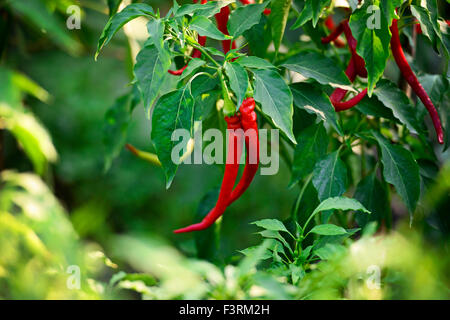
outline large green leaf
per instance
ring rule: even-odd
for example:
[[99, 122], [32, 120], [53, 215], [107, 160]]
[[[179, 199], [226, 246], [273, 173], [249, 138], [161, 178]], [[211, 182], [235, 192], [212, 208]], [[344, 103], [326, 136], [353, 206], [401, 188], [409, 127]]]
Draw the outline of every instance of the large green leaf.
[[[383, 18], [375, 19], [378, 11], [373, 11], [369, 10], [371, 5], [379, 6], [379, 0], [372, 0], [370, 1], [365, 1], [362, 7], [356, 10], [352, 15], [350, 19], [350, 27], [354, 36], [357, 41], [357, 53], [363, 58], [366, 63], [366, 67], [368, 74], [368, 93], [370, 97], [378, 81], [383, 75], [387, 60], [390, 54], [389, 50], [390, 38], [391, 35], [389, 30], [390, 22]], [[384, 9], [380, 8], [382, 16], [384, 13]]]
[[406, 205], [408, 209], [411, 213], [414, 212], [418, 200], [420, 195], [420, 184], [419, 167], [411, 152], [398, 145], [393, 145], [379, 133], [375, 131], [371, 131], [377, 141], [381, 149], [382, 154], [383, 174], [386, 181], [394, 186]]
[[321, 119], [326, 122], [330, 125], [341, 135], [343, 135], [341, 128], [337, 120], [337, 116], [328, 96], [323, 93], [320, 87], [312, 84], [304, 83], [298, 83], [291, 86], [291, 90], [293, 95], [294, 101], [295, 106], [302, 109], [306, 110], [308, 113], [315, 114]]
[[254, 224], [257, 226], [267, 230], [274, 231], [281, 231], [288, 232], [288, 231], [285, 226], [281, 221], [274, 219], [265, 219], [257, 221], [251, 223]]
[[105, 119], [103, 139], [103, 143], [105, 150], [105, 171], [109, 169], [113, 161], [121, 152], [126, 142], [129, 122], [131, 121], [131, 114], [136, 105], [140, 102], [140, 94], [137, 88], [134, 86], [132, 91], [118, 98], [110, 109], [106, 112]]
[[299, 16], [294, 24], [290, 29], [296, 29], [304, 25], [308, 21], [312, 20], [314, 28], [316, 26], [322, 12], [326, 7], [330, 5], [331, 0], [306, 0], [305, 5]]
[[211, 17], [220, 12], [221, 8], [235, 2], [234, 0], [220, 0], [216, 1], [209, 1], [204, 4], [199, 3], [195, 4], [185, 4], [178, 8], [176, 12], [175, 17], [181, 17], [185, 15], [196, 15], [200, 16]]
[[379, 100], [387, 107], [392, 110], [395, 117], [408, 127], [408, 129], [416, 133], [423, 133], [424, 131], [423, 125], [417, 118], [417, 112], [412, 105], [409, 99], [403, 91], [398, 88], [395, 84], [387, 80], [381, 80], [375, 89], [374, 93]]
[[240, 58], [235, 61], [236, 62], [243, 66], [248, 68], [263, 69], [269, 69], [271, 68], [276, 69], [276, 67], [266, 60], [263, 59], [255, 56], [245, 56]]
[[160, 91], [169, 75], [167, 71], [169, 70], [171, 64], [169, 51], [165, 50], [159, 50], [155, 45], [151, 44], [144, 47], [137, 56], [134, 71], [138, 87], [142, 94], [144, 101], [144, 105], [148, 115], [152, 105], [156, 100], [160, 93]]
[[330, 85], [334, 87], [339, 87], [348, 90], [355, 90], [349, 85], [351, 84], [348, 78], [340, 67], [331, 59], [317, 52], [311, 51], [307, 52], [301, 52], [290, 58], [281, 65], [292, 71], [300, 73], [303, 76], [307, 78], [311, 78], [324, 85]]
[[263, 113], [271, 118], [275, 126], [284, 132], [289, 139], [293, 142], [296, 143], [293, 131], [293, 99], [291, 91], [279, 73], [273, 70], [251, 69], [255, 76], [255, 90], [254, 97], [257, 102], [261, 104]]
[[196, 31], [197, 31], [200, 36], [205, 36], [212, 39], [219, 40], [223, 40], [230, 39], [232, 38], [224, 34], [220, 31], [218, 29], [207, 17], [203, 16], [197, 16], [192, 19], [192, 20], [190, 24], [190, 28]]
[[247, 72], [240, 64], [233, 62], [225, 64], [225, 71], [228, 78], [230, 82], [230, 86], [232, 90], [235, 94], [238, 102], [237, 104], [237, 108], [240, 107], [245, 97], [248, 86], [248, 76]]
[[350, 210], [362, 212], [368, 214], [372, 213], [364, 207], [360, 202], [354, 199], [345, 197], [332, 197], [334, 198], [329, 198], [321, 202], [313, 212], [312, 214], [313, 216], [320, 212], [324, 211], [333, 210], [341, 210], [346, 211]]
[[292, 1], [293, 0], [272, 0], [271, 5], [271, 13], [269, 17], [271, 24], [272, 32], [272, 36], [275, 47], [276, 52], [278, 52], [284, 33], [289, 13]]
[[268, 3], [267, 1], [261, 4], [251, 4], [239, 7], [231, 13], [229, 18], [228, 25], [228, 30], [231, 36], [235, 38], [241, 35], [248, 30], [253, 26], [259, 23], [262, 14]]
[[373, 96], [370, 98], [366, 96], [356, 107], [357, 110], [366, 115], [373, 116], [379, 118], [383, 118], [391, 120], [395, 122], [399, 122], [394, 116], [392, 110], [386, 107], [383, 103]]
[[320, 235], [329, 236], [346, 235], [347, 231], [343, 228], [342, 227], [331, 224], [321, 224], [323, 225], [318, 225], [311, 229], [310, 233], [314, 233]]
[[420, 6], [415, 5], [411, 5], [411, 12], [414, 17], [420, 22], [422, 33], [428, 38], [435, 49], [437, 52], [437, 45], [438, 39], [435, 33], [435, 32], [429, 11], [425, 8]]
[[317, 162], [313, 172], [312, 182], [316, 189], [317, 190], [320, 201], [333, 197], [340, 196], [347, 190], [347, 169], [344, 163], [339, 157], [339, 152], [337, 151], [327, 155]]
[[329, 137], [321, 121], [319, 124], [314, 124], [302, 131], [297, 138], [298, 143], [295, 148], [292, 172], [291, 184], [292, 184], [308, 176], [313, 170], [315, 165], [319, 159], [323, 157], [326, 153], [329, 142]]
[[103, 46], [107, 45], [117, 31], [130, 21], [136, 18], [141, 16], [148, 17], [152, 17], [154, 14], [152, 7], [146, 4], [142, 3], [133, 3], [124, 8], [123, 10], [117, 13], [110, 18], [104, 28], [99, 40], [95, 57], [96, 59]]
[[[185, 129], [192, 133], [193, 124], [194, 102], [194, 98], [190, 92], [190, 88], [188, 85], [176, 90], [168, 93], [160, 98], [155, 106], [152, 117], [152, 130], [151, 137], [156, 149], [157, 154], [165, 172], [166, 180], [166, 187], [169, 188], [172, 182], [179, 164], [174, 163], [171, 156], [173, 147], [181, 142], [171, 140], [173, 132], [177, 129]], [[188, 141], [182, 141], [184, 145]]]
[[366, 225], [369, 219], [373, 221], [376, 220], [380, 221], [381, 219], [390, 215], [390, 206], [387, 187], [377, 178], [375, 171], [360, 181], [357, 186], [353, 197], [366, 207], [373, 214], [369, 217], [368, 215], [357, 213], [355, 217], [358, 224], [362, 227]]

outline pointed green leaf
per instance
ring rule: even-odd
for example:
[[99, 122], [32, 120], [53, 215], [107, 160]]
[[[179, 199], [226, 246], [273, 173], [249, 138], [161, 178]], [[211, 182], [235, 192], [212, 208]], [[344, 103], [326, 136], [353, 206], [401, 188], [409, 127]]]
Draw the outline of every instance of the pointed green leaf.
[[323, 157], [326, 153], [329, 141], [329, 137], [321, 121], [319, 124], [314, 124], [302, 131], [297, 138], [298, 143], [295, 148], [292, 172], [291, 185], [296, 182], [303, 179], [313, 171], [315, 165], [319, 159]]
[[318, 193], [319, 199], [322, 201], [328, 198], [340, 196], [347, 190], [347, 169], [344, 163], [339, 157], [339, 153], [336, 151], [322, 158], [316, 165], [313, 172], [312, 182]]
[[262, 112], [271, 118], [275, 126], [284, 132], [289, 139], [293, 142], [296, 143], [293, 131], [293, 100], [292, 93], [282, 77], [280, 76], [278, 72], [271, 70], [265, 70], [253, 69], [252, 71], [255, 76], [255, 89], [254, 98], [262, 107]]
[[196, 31], [197, 31], [200, 36], [205, 36], [212, 39], [219, 40], [225, 40], [230, 38], [230, 37], [222, 33], [207, 17], [203, 16], [195, 16], [192, 20], [190, 24], [190, 28]]
[[169, 75], [168, 72], [171, 64], [169, 52], [165, 50], [160, 51], [155, 45], [151, 44], [143, 48], [139, 53], [136, 59], [136, 65], [135, 63], [134, 71], [138, 87], [142, 94], [144, 101], [144, 107], [148, 114], [151, 107], [156, 100], [160, 93], [160, 91]]
[[238, 102], [237, 105], [237, 109], [241, 106], [246, 94], [248, 86], [248, 75], [245, 69], [237, 63], [232, 62], [232, 63], [227, 62], [225, 65], [225, 71], [228, 78], [230, 82], [230, 86], [232, 90], [235, 94]]
[[292, 1], [293, 0], [272, 0], [271, 7], [271, 13], [268, 19], [271, 21], [272, 35], [275, 47], [275, 51], [278, 52], [284, 33], [289, 13]]
[[108, 44], [111, 39], [117, 31], [130, 21], [136, 18], [141, 16], [150, 17], [154, 15], [152, 7], [146, 4], [142, 3], [133, 3], [124, 8], [123, 10], [111, 17], [105, 26], [99, 40], [97, 50], [95, 55], [95, 59], [103, 47]]
[[347, 231], [343, 228], [342, 227], [331, 224], [321, 224], [323, 225], [318, 225], [311, 229], [310, 233], [314, 233], [319, 235], [330, 236], [343, 235], [347, 234]]
[[262, 14], [268, 3], [267, 1], [261, 4], [251, 4], [239, 7], [231, 13], [229, 18], [228, 25], [228, 30], [231, 36], [235, 38], [241, 35], [248, 30], [253, 26], [259, 23]]
[[292, 71], [300, 73], [303, 76], [307, 78], [311, 78], [324, 85], [328, 85], [354, 91], [348, 78], [343, 71], [342, 68], [337, 65], [335, 61], [317, 52], [310, 51], [308, 52], [301, 52], [290, 58], [281, 65]]
[[331, 125], [338, 133], [338, 134], [343, 135], [341, 128], [337, 120], [337, 116], [328, 96], [323, 93], [319, 86], [314, 85], [306, 83], [298, 83], [291, 86], [291, 90], [293, 95], [294, 103], [296, 107], [306, 110], [308, 113], [315, 114], [321, 119]]
[[379, 133], [375, 131], [371, 131], [377, 141], [382, 151], [383, 175], [386, 181], [394, 186], [406, 205], [409, 211], [413, 214], [420, 195], [420, 184], [419, 167], [411, 152], [398, 145], [393, 145]]

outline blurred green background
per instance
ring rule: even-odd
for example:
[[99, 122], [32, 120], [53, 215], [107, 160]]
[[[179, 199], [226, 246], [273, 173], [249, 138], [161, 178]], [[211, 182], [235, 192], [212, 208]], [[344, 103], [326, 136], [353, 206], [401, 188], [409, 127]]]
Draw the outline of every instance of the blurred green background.
[[[171, 231], [193, 221], [202, 198], [221, 183], [221, 172], [217, 167], [204, 165], [181, 166], [171, 188], [166, 191], [163, 171], [135, 157], [124, 148], [106, 173], [103, 138], [105, 114], [119, 96], [129, 91], [130, 79], [130, 62], [129, 41], [122, 30], [95, 62], [94, 55], [99, 36], [108, 18], [107, 1], [36, 0], [0, 1], [1, 34], [0, 40], [2, 74], [24, 74], [43, 89], [40, 94], [31, 94], [32, 86], [20, 86], [20, 112], [34, 115], [47, 131], [59, 156], [38, 179], [33, 173], [33, 163], [25, 153], [26, 146], [18, 143], [13, 131], [0, 127], [0, 159], [0, 298], [138, 298], [137, 291], [149, 298], [247, 298], [256, 297], [249, 288], [235, 283], [232, 266], [222, 267], [236, 262], [241, 255], [238, 251], [260, 242], [256, 227], [249, 222], [265, 218], [288, 219], [298, 191], [288, 188], [290, 173], [284, 162], [280, 162], [280, 172], [274, 176], [257, 176], [249, 191], [227, 211], [221, 224], [220, 248], [212, 260], [219, 267], [194, 265], [184, 257], [197, 257], [195, 239], [190, 235], [174, 235]], [[400, 297], [448, 298], [449, 201], [448, 197], [450, 173], [447, 169], [437, 181], [436, 188], [441, 194], [418, 216], [413, 228], [399, 228], [408, 240], [397, 234], [384, 241], [399, 241], [391, 249], [400, 251], [410, 249], [411, 255], [401, 277], [418, 277], [413, 294], [407, 290], [399, 293], [385, 292], [379, 296], [362, 292], [354, 283], [349, 297], [378, 298]], [[265, 274], [257, 275], [260, 286], [273, 289], [260, 297], [279, 298], [308, 298], [307, 289], [316, 288], [324, 280], [311, 277], [300, 290], [282, 286]], [[330, 284], [315, 296], [322, 298], [340, 297], [339, 289], [348, 277], [349, 256], [337, 258], [322, 275]], [[152, 151], [150, 139], [150, 123], [141, 105], [134, 110], [126, 141], [143, 150]], [[82, 11], [81, 30], [67, 30], [63, 24], [67, 18], [66, 7], [71, 4], [81, 5]], [[67, 290], [67, 268], [71, 265], [81, 266], [82, 290]], [[5, 76], [0, 79], [0, 102], [11, 90], [9, 80]], [[180, 269], [161, 271], [155, 264], [156, 260], [178, 265]], [[147, 1], [148, 3], [166, 13], [172, 1]], [[446, 229], [435, 230], [427, 219], [439, 219]], [[192, 285], [199, 285], [199, 293], [185, 294]], [[425, 272], [435, 272], [433, 277], [440, 277], [438, 283], [425, 276]], [[423, 273], [419, 267], [426, 260], [432, 266]], [[180, 284], [190, 273], [194, 274], [191, 283]], [[333, 282], [333, 270], [341, 270], [340, 278]], [[120, 286], [131, 290], [117, 290], [113, 287], [120, 279]], [[162, 292], [148, 290], [157, 282]], [[443, 155], [442, 164], [448, 159], [448, 152]], [[181, 281], [176, 275], [180, 272], [185, 275]], [[432, 292], [423, 292], [425, 287]]]

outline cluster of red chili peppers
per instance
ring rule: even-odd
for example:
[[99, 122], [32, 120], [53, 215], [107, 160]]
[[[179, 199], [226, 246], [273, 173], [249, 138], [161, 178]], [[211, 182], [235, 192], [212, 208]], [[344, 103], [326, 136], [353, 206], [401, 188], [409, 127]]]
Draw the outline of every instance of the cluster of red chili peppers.
[[[203, 230], [211, 226], [225, 211], [228, 206], [241, 197], [250, 185], [257, 172], [259, 164], [259, 142], [258, 135], [257, 116], [255, 110], [255, 102], [253, 98], [246, 98], [243, 102], [240, 108], [240, 114], [230, 117], [225, 117], [227, 124], [228, 139], [229, 145], [224, 174], [218, 199], [215, 206], [206, 216], [201, 222], [181, 229], [175, 230], [174, 233], [182, 233]], [[242, 146], [243, 138], [245, 138], [246, 160], [244, 170], [240, 180], [236, 187], [233, 190], [239, 171], [239, 164], [242, 153]]]
[[[257, 172], [259, 164], [259, 144], [257, 120], [257, 116], [255, 111], [255, 100], [250, 97], [245, 99], [239, 109], [239, 113], [230, 117], [224, 117], [227, 123], [228, 143], [228, 151], [223, 178], [218, 199], [215, 206], [205, 217], [201, 222], [181, 229], [175, 230], [174, 233], [181, 233], [204, 230], [212, 225], [218, 219], [222, 216], [228, 206], [241, 197], [243, 193], [247, 190], [254, 178]], [[227, 27], [230, 11], [229, 7], [225, 5], [215, 17], [218, 28], [221, 32], [227, 35], [229, 34]], [[239, 164], [242, 153], [242, 148], [243, 140], [245, 140], [246, 160], [244, 170], [238, 183], [234, 189], [239, 171]], [[225, 40], [221, 42], [225, 55], [231, 49], [236, 49], [235, 41]], [[177, 75], [181, 75], [187, 65], [176, 71], [168, 71], [172, 74]], [[206, 37], [199, 37], [198, 41], [200, 45], [204, 46], [206, 41]], [[198, 50], [194, 50], [191, 57], [195, 58], [202, 56]], [[254, 3], [254, 0], [239, 0], [245, 5]], [[264, 13], [269, 14], [271, 9], [266, 9]], [[202, 0], [201, 4], [207, 3], [207, 0]], [[199, 0], [194, 0], [195, 4]]]
[[[444, 144], [444, 135], [439, 115], [430, 98], [412, 70], [406, 58], [401, 45], [398, 27], [398, 20], [394, 19], [390, 29], [392, 34], [391, 43], [391, 49], [395, 60], [402, 74], [402, 75], [425, 106], [430, 115], [440, 144]], [[345, 73], [351, 82], [354, 82], [357, 76], [367, 78], [367, 71], [365, 67], [365, 61], [356, 52], [357, 41], [353, 36], [349, 26], [348, 20], [345, 20], [336, 27], [331, 17], [327, 17], [325, 24], [332, 33], [328, 36], [321, 39], [324, 44], [332, 42], [338, 47], [343, 47], [344, 43], [339, 37], [343, 32], [345, 36], [351, 53], [351, 58]], [[342, 101], [347, 93], [347, 90], [337, 88], [330, 97], [332, 104], [337, 112], [347, 110], [357, 105], [367, 94], [367, 88], [351, 99], [345, 102]]]

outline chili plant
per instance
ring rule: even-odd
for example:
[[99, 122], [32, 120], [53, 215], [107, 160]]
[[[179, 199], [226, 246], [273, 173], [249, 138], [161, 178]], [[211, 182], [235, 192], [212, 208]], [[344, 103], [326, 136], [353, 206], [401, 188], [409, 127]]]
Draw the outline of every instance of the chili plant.
[[[448, 25], [438, 10], [445, 3], [432, 0], [387, 1], [373, 0], [356, 1], [306, 0], [239, 1], [219, 0], [180, 4], [175, 0], [169, 11], [163, 14], [144, 3], [132, 3], [110, 17], [99, 40], [97, 54], [109, 43], [117, 31], [128, 22], [139, 17], [147, 19], [148, 38], [141, 46], [135, 61], [129, 95], [120, 98], [108, 115], [108, 134], [114, 133], [116, 138], [108, 140], [108, 163], [116, 156], [126, 143], [126, 133], [123, 129], [130, 120], [129, 115], [141, 99], [151, 123], [151, 138], [156, 154], [145, 153], [130, 146], [134, 153], [163, 167], [167, 189], [171, 186], [179, 166], [171, 157], [174, 142], [171, 138], [174, 131], [181, 128], [189, 131], [191, 139], [185, 143], [182, 159], [192, 151], [198, 121], [203, 121], [203, 129], [214, 128], [225, 129], [225, 121], [242, 128], [244, 123], [257, 131], [263, 127], [277, 129], [280, 133], [279, 155], [291, 170], [291, 180], [281, 187], [298, 188], [298, 196], [293, 202], [290, 217], [283, 222], [277, 219], [265, 219], [254, 223], [265, 230], [259, 234], [273, 240], [267, 250], [267, 255], [282, 273], [291, 274], [293, 284], [302, 279], [306, 266], [325, 259], [350, 237], [357, 237], [361, 230], [372, 232], [391, 229], [396, 219], [404, 213], [409, 213], [410, 223], [414, 223], [414, 213], [421, 205], [421, 197], [441, 165], [439, 156], [448, 146], [448, 74]], [[246, 187], [238, 192], [232, 190], [238, 175], [238, 167], [226, 165], [221, 191], [216, 204], [202, 223], [178, 232], [201, 230], [215, 222], [236, 198], [232, 195], [248, 188], [258, 166], [249, 167], [247, 161], [241, 181]], [[430, 55], [436, 57], [440, 74], [429, 74], [415, 59], [417, 43]], [[254, 100], [256, 113], [250, 125], [241, 105], [249, 99]], [[434, 125], [437, 134], [429, 134], [430, 123]]]

